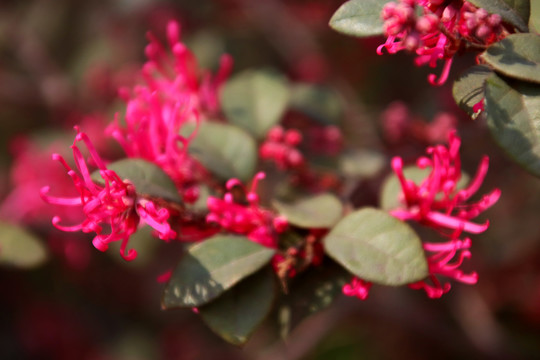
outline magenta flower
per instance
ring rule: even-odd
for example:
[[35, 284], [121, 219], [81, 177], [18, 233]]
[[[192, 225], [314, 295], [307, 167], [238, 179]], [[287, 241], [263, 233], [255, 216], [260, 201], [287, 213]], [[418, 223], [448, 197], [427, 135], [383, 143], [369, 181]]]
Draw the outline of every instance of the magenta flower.
[[450, 290], [450, 283], [446, 282], [440, 283], [439, 276], [450, 278], [463, 283], [472, 284], [476, 283], [478, 278], [477, 273], [466, 274], [459, 269], [464, 259], [471, 257], [469, 250], [472, 241], [468, 238], [462, 240], [458, 237], [464, 232], [476, 234], [487, 230], [489, 222], [481, 224], [470, 221], [497, 202], [501, 193], [499, 189], [495, 189], [482, 197], [479, 201], [469, 202], [470, 198], [478, 191], [488, 170], [488, 156], [483, 158], [474, 177], [466, 188], [458, 189], [457, 185], [462, 176], [459, 152], [461, 141], [453, 130], [449, 135], [449, 147], [439, 145], [427, 148], [428, 157], [420, 157], [416, 163], [419, 168], [432, 168], [429, 174], [419, 185], [404, 177], [402, 159], [396, 156], [392, 161], [392, 166], [401, 184], [402, 191], [401, 198], [401, 208], [390, 211], [392, 215], [402, 220], [412, 220], [436, 230], [442, 235], [450, 239], [446, 242], [440, 243], [423, 242], [423, 247], [426, 252], [431, 253], [427, 258], [429, 273], [429, 278], [409, 285], [413, 289], [424, 289], [429, 297], [438, 298]]
[[208, 72], [200, 72], [194, 56], [180, 41], [180, 31], [178, 23], [170, 21], [167, 28], [167, 36], [171, 52], [166, 51], [151, 33], [147, 34], [150, 41], [146, 48], [147, 61], [144, 65], [141, 74], [145, 84], [136, 86], [133, 90], [121, 89], [121, 95], [127, 103], [124, 127], [121, 123], [118, 116], [106, 131], [120, 143], [128, 157], [139, 157], [152, 162], [159, 166], [173, 179], [185, 201], [195, 201], [198, 196], [197, 181], [205, 172], [187, 153], [187, 147], [193, 135], [187, 136], [180, 135], [182, 128], [187, 122], [196, 123], [207, 115], [215, 114], [219, 110], [218, 91], [232, 70], [232, 58], [225, 54], [221, 60], [221, 66], [216, 76], [212, 77]]
[[461, 141], [453, 130], [449, 135], [449, 147], [438, 145], [427, 149], [429, 157], [420, 157], [416, 163], [419, 168], [431, 168], [430, 174], [418, 185], [411, 180], [406, 179], [403, 173], [403, 163], [401, 158], [395, 157], [392, 161], [392, 167], [401, 184], [402, 190], [401, 202], [404, 207], [390, 211], [392, 215], [402, 220], [414, 220], [437, 229], [449, 229], [453, 231], [458, 230], [476, 234], [485, 231], [489, 225], [488, 221], [482, 224], [474, 223], [470, 221], [494, 204], [500, 198], [500, 190], [496, 189], [484, 196], [477, 202], [467, 203], [470, 198], [477, 192], [481, 185], [487, 172], [489, 159], [486, 155], [482, 160], [474, 177], [467, 188], [460, 190], [456, 188], [461, 176], [461, 163], [459, 151]]
[[342, 289], [342, 293], [347, 296], [353, 297], [353, 296], [361, 300], [366, 300], [369, 295], [369, 291], [372, 285], [372, 283], [361, 279], [354, 276], [350, 283], [344, 285]]
[[[70, 167], [61, 155], [53, 154], [53, 159], [58, 161], [66, 168], [80, 196], [74, 197], [55, 197], [48, 195], [49, 186], [43, 187], [40, 192], [43, 199], [50, 204], [78, 207], [82, 207], [85, 218], [80, 224], [68, 226], [59, 224], [63, 220], [58, 216], [53, 217], [52, 222], [55, 227], [63, 231], [71, 232], [80, 231], [87, 233], [96, 232], [92, 243], [99, 251], [107, 251], [110, 242], [121, 241], [120, 252], [123, 258], [129, 261], [134, 259], [138, 255], [134, 249], [126, 250], [130, 236], [136, 232], [141, 223], [146, 223], [156, 230], [160, 239], [167, 240], [176, 238], [176, 234], [167, 222], [169, 215], [168, 209], [162, 208], [158, 209], [152, 201], [138, 196], [134, 185], [121, 179], [114, 171], [107, 169], [87, 135], [76, 127], [77, 133], [73, 145], [71, 146], [78, 173]], [[88, 150], [92, 160], [99, 170], [100, 175], [103, 180], [103, 185], [95, 182], [92, 178], [86, 162], [76, 143], [83, 140]], [[109, 229], [110, 233], [104, 233], [103, 228], [105, 224]]]
[[478, 281], [478, 276], [476, 272], [466, 274], [459, 269], [464, 259], [470, 258], [471, 254], [469, 250], [472, 241], [468, 238], [460, 240], [457, 237], [445, 243], [423, 243], [424, 250], [433, 254], [427, 257], [429, 273], [430, 284], [425, 280], [419, 281], [408, 286], [413, 289], [424, 289], [429, 298], [438, 298], [451, 289], [450, 283], [446, 282], [441, 283], [437, 276], [443, 276], [467, 284], [474, 284]]
[[229, 191], [236, 187], [241, 187], [246, 195], [247, 203], [238, 202], [234, 198], [232, 192], [227, 192], [222, 199], [214, 197], [208, 197], [208, 203], [209, 213], [206, 220], [211, 223], [218, 223], [224, 230], [239, 234], [246, 235], [249, 239], [262, 245], [272, 248], [277, 248], [278, 244], [278, 235], [286, 230], [288, 224], [286, 219], [280, 216], [276, 216], [270, 211], [259, 206], [259, 198], [256, 192], [257, 183], [265, 177], [264, 172], [259, 172], [255, 176], [252, 182], [249, 192], [238, 179], [231, 179], [227, 182], [226, 187]]
[[[496, 14], [489, 15], [486, 10], [477, 8], [468, 2], [457, 0], [452, 1], [400, 0], [396, 2], [389, 2], [383, 8], [381, 15], [384, 22], [383, 29], [387, 40], [377, 48], [377, 52], [380, 56], [385, 48], [390, 54], [405, 50], [416, 53], [415, 65], [427, 65], [435, 69], [439, 60], [444, 60], [442, 72], [438, 79], [435, 74], [429, 74], [428, 81], [433, 85], [439, 86], [446, 83], [454, 56], [459, 50], [469, 46], [485, 47], [493, 42], [501, 40], [506, 34], [501, 24], [501, 17]], [[417, 15], [417, 5], [422, 9], [422, 15]]]

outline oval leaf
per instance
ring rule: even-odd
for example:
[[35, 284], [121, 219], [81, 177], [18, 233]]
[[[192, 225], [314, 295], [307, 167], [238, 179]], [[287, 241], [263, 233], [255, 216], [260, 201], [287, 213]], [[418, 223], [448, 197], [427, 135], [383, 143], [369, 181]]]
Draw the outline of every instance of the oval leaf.
[[540, 86], [534, 84], [510, 80], [506, 81], [494, 74], [486, 82], [486, 104], [487, 122], [493, 137], [496, 141], [514, 160], [536, 176], [540, 176]]
[[41, 241], [35, 236], [22, 227], [12, 224], [0, 222], [0, 264], [20, 268], [33, 268], [42, 264], [47, 258], [47, 252], [45, 247]]
[[385, 156], [381, 153], [376, 151], [356, 149], [345, 153], [339, 158], [339, 167], [344, 176], [356, 178], [368, 178], [376, 175], [385, 167], [387, 162]]
[[519, 30], [523, 32], [527, 32], [528, 30], [526, 19], [525, 22], [518, 13], [503, 0], [467, 0], [471, 3], [477, 7], [485, 9], [488, 12], [492, 14], [499, 14], [504, 21], [514, 26]]
[[178, 264], [164, 292], [162, 303], [163, 308], [184, 307], [191, 307], [203, 305], [211, 301], [244, 278], [258, 270], [269, 262], [274, 254], [274, 250], [255, 243], [244, 237], [238, 236], [228, 236], [218, 235], [190, 247]]
[[[131, 158], [127, 158], [106, 165], [109, 170], [113, 170], [118, 176], [124, 180], [129, 180], [135, 187], [137, 193], [143, 195], [154, 197], [177, 202], [182, 202], [175, 185], [168, 175], [160, 168], [156, 165], [143, 159]], [[99, 174], [99, 171], [95, 171], [92, 175], [92, 180], [102, 184], [103, 180]]]
[[[196, 158], [211, 172], [223, 180], [227, 180], [231, 178], [237, 178], [243, 181], [250, 180], [254, 173], [257, 159], [257, 149], [255, 141], [250, 135], [238, 127], [226, 124], [211, 122], [202, 122], [195, 137], [191, 142], [189, 146], [190, 153]], [[194, 129], [194, 127], [185, 126], [186, 129]]]
[[510, 35], [501, 41], [494, 44], [487, 49], [481, 56], [483, 60], [494, 68], [497, 72], [510, 77], [530, 82], [540, 83], [540, 35], [530, 34], [516, 34]]
[[470, 117], [474, 116], [473, 106], [480, 102], [484, 98], [485, 80], [493, 73], [489, 67], [482, 65], [477, 65], [468, 69], [454, 82], [452, 92], [453, 92], [453, 96], [458, 106], [466, 112]]
[[349, 0], [340, 7], [334, 14], [331, 19], [329, 24], [331, 28], [341, 33], [358, 37], [366, 37], [380, 35], [383, 33], [383, 21], [381, 17], [381, 13], [382, 9], [389, 0]]
[[237, 345], [241, 345], [248, 341], [250, 336], [268, 315], [272, 307], [275, 295], [275, 283], [272, 272], [264, 270], [244, 280], [214, 301], [199, 308], [199, 313], [204, 321], [211, 329], [228, 342]]
[[325, 249], [327, 254], [355, 275], [365, 280], [381, 284], [395, 286], [402, 285], [418, 281], [428, 276], [428, 267], [420, 239], [411, 227], [405, 223], [380, 210], [369, 208], [365, 208], [348, 215], [337, 224], [324, 239]]
[[331, 194], [322, 194], [302, 199], [292, 204], [283, 203], [277, 200], [273, 200], [272, 204], [278, 211], [280, 215], [284, 215], [290, 224], [303, 228], [329, 228], [336, 224], [341, 217], [343, 212], [343, 207], [341, 202], [338, 198]]
[[307, 84], [297, 84], [292, 89], [291, 100], [290, 107], [309, 116], [311, 118], [325, 125], [329, 125], [338, 124], [343, 114], [343, 104], [339, 94], [332, 90], [323, 86]]
[[265, 71], [246, 71], [235, 76], [224, 85], [220, 93], [220, 99], [223, 110], [229, 122], [244, 129], [256, 137], [261, 138], [265, 136], [269, 129], [280, 121], [287, 107], [289, 99], [289, 89], [286, 80], [282, 77], [276, 74]]

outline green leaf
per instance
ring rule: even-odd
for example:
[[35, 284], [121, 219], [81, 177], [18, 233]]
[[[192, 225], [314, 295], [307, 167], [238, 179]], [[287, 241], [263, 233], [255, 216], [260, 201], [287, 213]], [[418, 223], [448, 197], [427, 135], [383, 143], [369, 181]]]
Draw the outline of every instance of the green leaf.
[[36, 267], [44, 263], [48, 256], [46, 249], [41, 240], [22, 227], [4, 222], [0, 222], [0, 265], [27, 269]]
[[342, 292], [342, 288], [351, 278], [351, 274], [329, 258], [325, 258], [324, 263], [319, 266], [313, 267], [298, 275], [290, 281], [289, 293], [284, 295], [281, 300], [278, 316], [278, 322], [283, 339], [299, 324], [308, 317], [321, 311], [330, 306], [333, 302]]
[[241, 236], [232, 236], [218, 235], [191, 246], [178, 264], [164, 292], [162, 303], [163, 308], [186, 307], [195, 307], [208, 303], [244, 278], [258, 270], [269, 262], [274, 254], [275, 250], [267, 248]]
[[[381, 188], [380, 197], [380, 205], [381, 209], [389, 211], [399, 208], [403, 206], [399, 199], [402, 193], [402, 187], [396, 175], [392, 172], [385, 180]], [[404, 167], [403, 172], [406, 179], [412, 180], [415, 184], [420, 185], [425, 178], [430, 174], [431, 168], [422, 169], [412, 165]], [[456, 185], [456, 190], [460, 190], [465, 188], [469, 182], [469, 176], [465, 173], [462, 172], [462, 176]]]
[[325, 125], [331, 125], [338, 124], [343, 114], [343, 103], [339, 94], [329, 88], [320, 85], [302, 84], [297, 84], [292, 89], [290, 107], [309, 116], [311, 118]]
[[348, 215], [337, 224], [324, 239], [325, 249], [327, 254], [355, 275], [365, 280], [384, 285], [397, 286], [418, 281], [428, 276], [428, 267], [420, 239], [410, 226], [383, 211], [371, 208], [364, 208]]
[[290, 224], [304, 228], [329, 228], [336, 224], [341, 217], [343, 212], [343, 207], [341, 202], [338, 198], [331, 194], [321, 194], [299, 200], [292, 204], [283, 203], [277, 200], [273, 200], [272, 204], [278, 211], [280, 215], [284, 215]]
[[499, 14], [504, 21], [514, 26], [519, 30], [523, 32], [528, 32], [527, 22], [511, 7], [503, 0], [470, 0], [468, 1], [477, 7], [485, 9], [488, 13], [495, 14]]
[[[247, 133], [238, 127], [231, 125], [213, 122], [202, 122], [195, 137], [191, 142], [189, 146], [189, 151], [211, 172], [223, 180], [227, 180], [231, 178], [237, 178], [243, 181], [250, 180], [254, 173], [257, 159], [257, 147], [254, 139]], [[186, 129], [195, 127], [184, 126]]]
[[381, 17], [381, 11], [388, 0], [349, 0], [340, 7], [334, 14], [331, 19], [329, 24], [332, 29], [345, 34], [358, 37], [366, 37], [380, 35], [383, 33], [383, 21]]
[[466, 70], [453, 84], [453, 96], [458, 106], [466, 112], [470, 116], [474, 116], [473, 106], [481, 101], [484, 97], [485, 80], [493, 73], [490, 68], [484, 65], [476, 65]]
[[537, 33], [540, 33], [540, 2], [538, 1], [531, 1], [530, 6], [530, 11], [529, 26], [531, 30], [531, 32], [534, 31]]
[[530, 11], [531, 5], [530, 0], [504, 0], [521, 18], [526, 23], [528, 22], [530, 15]]
[[220, 99], [223, 110], [229, 122], [242, 128], [258, 138], [263, 138], [271, 127], [278, 123], [286, 110], [289, 99], [289, 90], [287, 82], [283, 77], [267, 71], [253, 71], [249, 70], [241, 73], [230, 79], [223, 87], [220, 93]]
[[[137, 193], [147, 195], [154, 197], [177, 202], [182, 202], [177, 189], [170, 177], [160, 168], [156, 165], [143, 159], [127, 158], [107, 165], [107, 169], [115, 171], [118, 176], [124, 180], [129, 180], [135, 187]], [[92, 179], [99, 183], [103, 183], [103, 179], [100, 175], [98, 170], [92, 174]]]
[[506, 76], [530, 82], [540, 83], [540, 37], [536, 34], [527, 33], [529, 34], [513, 34], [498, 42], [489, 47], [481, 56], [483, 60], [493, 67], [496, 71]]
[[386, 165], [386, 158], [382, 153], [370, 150], [355, 150], [344, 153], [339, 160], [339, 166], [342, 173], [347, 177], [360, 178], [369, 178], [379, 173]]
[[505, 80], [494, 74], [486, 82], [486, 103], [487, 123], [495, 140], [514, 160], [536, 176], [540, 176], [540, 85], [516, 81], [509, 79]]
[[228, 342], [237, 345], [241, 345], [245, 343], [256, 329], [268, 315], [272, 307], [275, 296], [275, 282], [272, 272], [265, 269], [247, 278], [212, 302], [199, 308], [199, 313], [204, 321], [211, 329]]

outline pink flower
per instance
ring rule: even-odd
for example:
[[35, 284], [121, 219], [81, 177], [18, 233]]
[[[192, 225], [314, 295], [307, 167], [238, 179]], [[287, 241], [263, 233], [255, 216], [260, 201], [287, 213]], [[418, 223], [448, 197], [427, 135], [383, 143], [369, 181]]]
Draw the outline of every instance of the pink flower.
[[344, 295], [353, 297], [352, 296], [356, 297], [361, 300], [366, 300], [369, 294], [369, 291], [372, 285], [372, 283], [361, 279], [356, 277], [354, 277], [351, 282], [343, 286], [342, 291]]
[[[217, 223], [225, 230], [238, 234], [244, 234], [251, 240], [265, 246], [272, 248], [277, 248], [278, 244], [278, 235], [286, 230], [288, 224], [286, 219], [280, 216], [276, 216], [270, 211], [259, 206], [259, 198], [256, 192], [257, 183], [265, 177], [264, 172], [258, 172], [253, 179], [249, 192], [238, 179], [232, 179], [227, 182], [226, 187], [230, 191], [225, 194], [223, 199], [212, 197], [208, 197], [208, 203], [209, 213], [206, 220], [211, 223]], [[239, 187], [243, 189], [246, 196], [247, 203], [240, 202], [235, 199], [232, 191], [234, 187]]]
[[489, 223], [479, 224], [470, 221], [497, 202], [501, 193], [499, 189], [495, 189], [476, 202], [468, 203], [469, 199], [478, 191], [488, 170], [488, 157], [483, 158], [474, 177], [466, 188], [458, 190], [457, 185], [462, 176], [459, 150], [461, 141], [453, 130], [449, 135], [449, 148], [439, 145], [428, 148], [427, 152], [430, 157], [420, 157], [417, 162], [418, 168], [431, 168], [429, 175], [418, 185], [404, 177], [402, 159], [397, 157], [392, 160], [392, 166], [401, 184], [402, 190], [401, 198], [402, 208], [393, 210], [389, 213], [402, 220], [412, 220], [436, 230], [443, 236], [450, 240], [443, 242], [424, 242], [423, 247], [426, 252], [431, 253], [427, 258], [429, 274], [428, 278], [409, 285], [412, 289], [424, 289], [429, 297], [438, 298], [450, 290], [451, 285], [447, 282], [440, 283], [439, 276], [450, 278], [463, 283], [472, 284], [477, 283], [478, 275], [474, 272], [467, 274], [459, 269], [464, 259], [471, 257], [469, 249], [471, 244], [470, 238], [460, 239], [462, 232], [477, 234], [487, 230]]
[[[383, 30], [388, 39], [376, 49], [380, 56], [385, 48], [390, 54], [405, 50], [416, 53], [415, 64], [419, 66], [426, 64], [435, 69], [439, 60], [444, 60], [442, 72], [438, 79], [435, 74], [429, 74], [428, 81], [433, 85], [439, 86], [445, 83], [448, 77], [454, 55], [461, 49], [468, 45], [474, 45], [484, 47], [503, 38], [504, 34], [500, 16], [496, 14], [489, 15], [486, 10], [477, 8], [465, 1], [452, 1], [400, 0], [396, 2], [389, 2], [383, 8], [381, 16], [384, 21]], [[421, 7], [423, 15], [417, 15], [416, 6]]]
[[449, 291], [452, 286], [447, 282], [441, 283], [437, 276], [443, 276], [467, 284], [474, 284], [478, 281], [478, 276], [476, 272], [466, 274], [459, 269], [464, 259], [470, 258], [471, 254], [469, 250], [471, 243], [470, 239], [459, 240], [457, 236], [446, 243], [423, 243], [424, 250], [434, 254], [427, 257], [429, 273], [430, 284], [425, 280], [410, 284], [409, 287], [413, 289], [424, 289], [429, 298], [438, 298]]
[[207, 115], [211, 115], [219, 110], [218, 91], [232, 70], [232, 59], [227, 55], [222, 56], [220, 69], [214, 78], [207, 72], [200, 72], [194, 56], [180, 40], [180, 31], [178, 22], [170, 21], [167, 28], [167, 36], [170, 48], [170, 54], [151, 33], [147, 34], [150, 41], [146, 48], [147, 61], [144, 65], [141, 73], [144, 83], [135, 87], [132, 92], [127, 89], [121, 89], [121, 95], [127, 103], [125, 118], [125, 126], [121, 125], [118, 115], [107, 130], [122, 146], [128, 157], [139, 157], [159, 165], [173, 180], [186, 202], [197, 200], [198, 189], [196, 184], [199, 178], [204, 176], [204, 169], [188, 155], [187, 148], [194, 134], [187, 136], [180, 135], [182, 128], [187, 122], [196, 123]]
[[[120, 253], [125, 260], [133, 260], [137, 254], [135, 250], [131, 249], [126, 253], [126, 249], [130, 236], [137, 231], [140, 223], [146, 223], [155, 229], [162, 240], [174, 239], [176, 235], [167, 222], [169, 215], [168, 210], [164, 208], [158, 209], [152, 201], [138, 196], [134, 185], [127, 181], [123, 181], [113, 170], [108, 170], [86, 134], [82, 132], [76, 127], [77, 133], [72, 148], [74, 159], [79, 173], [72, 169], [60, 154], [53, 154], [53, 159], [59, 161], [66, 169], [74, 184], [79, 196], [75, 197], [55, 197], [48, 195], [49, 186], [43, 187], [40, 192], [43, 199], [50, 204], [81, 207], [86, 218], [80, 224], [68, 226], [60, 225], [61, 219], [58, 215], [52, 218], [53, 225], [59, 229], [66, 232], [81, 231], [87, 233], [96, 232], [92, 243], [98, 250], [103, 251], [107, 250], [110, 242], [121, 241]], [[95, 183], [82, 154], [76, 144], [80, 141], [84, 141], [92, 160], [99, 170], [100, 175], [103, 180], [103, 185]], [[103, 233], [103, 225], [109, 226], [110, 230], [108, 234]]]
[[416, 163], [419, 168], [431, 168], [430, 174], [418, 185], [411, 180], [406, 179], [403, 173], [403, 163], [401, 158], [395, 157], [392, 161], [392, 166], [401, 184], [402, 190], [402, 208], [391, 211], [392, 215], [403, 220], [414, 220], [436, 229], [460, 230], [471, 233], [481, 233], [488, 228], [489, 222], [478, 224], [470, 221], [494, 204], [500, 196], [500, 190], [496, 189], [484, 196], [479, 201], [472, 203], [467, 202], [480, 188], [488, 169], [488, 156], [483, 158], [474, 177], [466, 189], [457, 190], [457, 185], [461, 177], [461, 163], [459, 151], [461, 141], [454, 131], [449, 134], [449, 148], [439, 145], [427, 148], [428, 157], [420, 157]]

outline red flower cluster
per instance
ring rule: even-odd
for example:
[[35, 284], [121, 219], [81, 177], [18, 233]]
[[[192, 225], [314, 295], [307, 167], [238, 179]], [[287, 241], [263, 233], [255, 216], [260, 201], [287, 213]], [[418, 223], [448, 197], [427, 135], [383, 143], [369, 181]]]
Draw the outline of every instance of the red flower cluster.
[[468, 250], [471, 244], [470, 238], [460, 239], [461, 233], [466, 232], [476, 234], [483, 232], [488, 228], [489, 222], [478, 224], [470, 221], [497, 202], [501, 193], [499, 189], [495, 189], [476, 202], [469, 202], [470, 198], [478, 191], [488, 170], [488, 156], [483, 158], [474, 177], [466, 188], [458, 189], [458, 183], [462, 176], [459, 152], [461, 141], [454, 131], [449, 134], [449, 147], [438, 145], [427, 149], [428, 157], [422, 157], [418, 159], [417, 166], [422, 169], [431, 168], [429, 175], [418, 185], [411, 180], [406, 179], [403, 173], [402, 159], [396, 156], [392, 161], [392, 166], [401, 184], [402, 190], [401, 202], [404, 207], [391, 211], [392, 215], [402, 220], [412, 220], [436, 230], [449, 240], [443, 243], [435, 243], [423, 242], [424, 251], [432, 253], [427, 259], [432, 285], [423, 280], [410, 285], [413, 289], [423, 288], [429, 297], [436, 298], [441, 296], [450, 290], [450, 283], [441, 284], [437, 276], [444, 276], [462, 282], [472, 284], [477, 282], [477, 273], [464, 274], [459, 268], [463, 260], [471, 255]]
[[[53, 159], [58, 161], [66, 168], [80, 196], [74, 197], [55, 197], [48, 195], [50, 187], [46, 186], [41, 189], [41, 196], [47, 203], [68, 206], [82, 207], [85, 218], [80, 224], [69, 226], [60, 225], [61, 219], [58, 215], [52, 219], [54, 227], [67, 232], [80, 231], [87, 233], [96, 232], [92, 243], [99, 251], [107, 251], [110, 242], [121, 241], [120, 253], [127, 261], [132, 260], [138, 255], [134, 249], [126, 250], [130, 236], [136, 232], [141, 223], [146, 223], [155, 229], [162, 240], [174, 239], [176, 235], [167, 222], [170, 213], [164, 208], [158, 208], [152, 201], [138, 196], [134, 185], [121, 179], [115, 172], [107, 168], [85, 133], [77, 129], [77, 135], [72, 146], [73, 155], [79, 173], [72, 169], [60, 154], [53, 154]], [[92, 161], [98, 168], [103, 184], [97, 183], [93, 180], [87, 164], [77, 144], [80, 140], [84, 142], [90, 154]], [[103, 225], [109, 227], [110, 232], [106, 235], [103, 230]]]
[[[207, 202], [209, 210], [207, 217], [208, 222], [219, 224], [223, 229], [234, 233], [246, 235], [249, 239], [262, 245], [272, 248], [278, 248], [278, 235], [286, 230], [288, 223], [284, 217], [276, 216], [270, 211], [259, 206], [259, 197], [256, 192], [258, 182], [266, 177], [264, 173], [260, 172], [255, 175], [249, 192], [238, 179], [230, 179], [225, 186], [230, 191], [225, 194], [223, 199], [213, 197], [209, 197]], [[246, 197], [247, 203], [236, 201], [232, 192], [234, 187], [240, 187], [243, 191]]]
[[[384, 32], [387, 37], [386, 42], [378, 47], [377, 53], [382, 54], [384, 49], [393, 54], [402, 50], [406, 50], [417, 53], [415, 63], [419, 66], [427, 64], [434, 69], [439, 59], [445, 61], [441, 75], [437, 81], [435, 74], [429, 74], [428, 80], [433, 85], [442, 85], [447, 80], [453, 57], [458, 50], [467, 45], [474, 45], [485, 46], [502, 39], [505, 35], [500, 16], [496, 14], [489, 15], [486, 10], [477, 8], [465, 1], [459, 0], [448, 1], [406, 0], [399, 0], [399, 2], [390, 2], [385, 5], [382, 11], [381, 16], [384, 21]], [[421, 7], [423, 15], [417, 16], [416, 6]]]
[[122, 126], [117, 115], [115, 122], [110, 125], [107, 131], [120, 143], [128, 157], [139, 157], [152, 162], [159, 166], [172, 178], [184, 200], [188, 202], [196, 201], [198, 194], [198, 188], [196, 184], [204, 172], [187, 152], [187, 147], [194, 134], [183, 136], [180, 131], [187, 122], [196, 123], [207, 114], [214, 114], [219, 108], [217, 92], [232, 70], [232, 58], [225, 54], [221, 60], [221, 66], [216, 76], [212, 77], [209, 73], [199, 71], [195, 57], [180, 40], [180, 31], [178, 23], [171, 21], [167, 28], [167, 35], [171, 53], [169, 54], [152, 34], [148, 34], [150, 42], [145, 49], [148, 60], [144, 65], [141, 74], [145, 84], [135, 86], [132, 93], [129, 89], [121, 89], [120, 94], [127, 103], [125, 118], [126, 125]]

